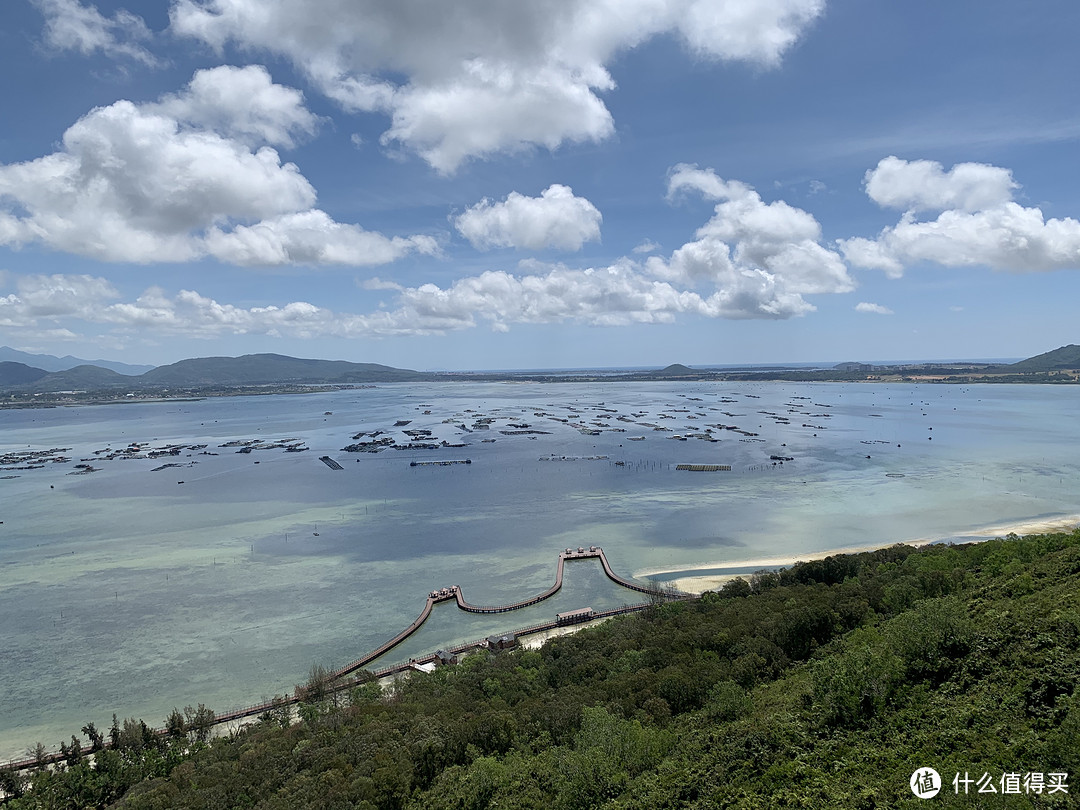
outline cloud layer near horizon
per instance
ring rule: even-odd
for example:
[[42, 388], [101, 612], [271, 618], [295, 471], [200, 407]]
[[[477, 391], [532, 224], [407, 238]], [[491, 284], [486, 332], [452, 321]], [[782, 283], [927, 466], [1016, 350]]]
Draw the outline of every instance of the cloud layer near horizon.
[[[493, 269], [440, 286], [429, 282], [409, 286], [390, 280], [371, 279], [366, 288], [394, 291], [396, 302], [369, 313], [344, 313], [302, 301], [248, 309], [217, 301], [190, 289], [171, 294], [157, 285], [127, 303], [107, 280], [87, 275], [14, 276], [15, 291], [0, 300], [0, 326], [75, 339], [76, 335], [59, 327], [66, 317], [124, 332], [136, 328], [164, 334], [203, 337], [232, 334], [309, 337], [371, 337], [445, 333], [486, 324], [496, 331], [507, 331], [513, 324], [570, 322], [598, 326], [671, 322], [680, 316], [735, 319], [787, 319], [815, 310], [805, 296], [849, 293], [857, 287], [840, 254], [856, 266], [879, 268], [896, 277], [912, 259], [951, 265], [979, 264], [1008, 269], [1047, 269], [1077, 266], [1080, 227], [1073, 219], [1043, 221], [1038, 209], [1024, 209], [1010, 199], [1016, 185], [1007, 169], [979, 164], [961, 164], [947, 172], [937, 163], [886, 158], [866, 174], [867, 195], [884, 207], [907, 208], [899, 225], [885, 229], [876, 241], [859, 238], [838, 241], [840, 253], [822, 244], [821, 226], [810, 213], [780, 200], [766, 203], [752, 187], [686, 163], [671, 169], [666, 194], [673, 203], [691, 192], [716, 203], [712, 216], [689, 241], [666, 257], [622, 258], [606, 266], [577, 268], [523, 260], [518, 273]], [[208, 226], [199, 240], [207, 254], [242, 265], [277, 254], [280, 261], [357, 263], [357, 255], [388, 261], [418, 246], [337, 223], [317, 209], [278, 213], [250, 208], [266, 217], [253, 225]], [[576, 249], [599, 233], [600, 211], [566, 187], [553, 184], [536, 199], [513, 193], [502, 202], [481, 201], [453, 220], [456, 226], [477, 248]], [[241, 78], [279, 98], [279, 104], [236, 109], [232, 145], [244, 137], [283, 143], [310, 131], [316, 121], [299, 113], [298, 99], [249, 74]], [[298, 173], [269, 156], [240, 149], [227, 152], [228, 157], [268, 161], [258, 183], [248, 182], [253, 207], [268, 183], [282, 183], [273, 204], [300, 207], [313, 201], [313, 192]], [[192, 250], [187, 232], [198, 225], [200, 212], [186, 220], [174, 205], [139, 213], [156, 240], [178, 220], [178, 249]], [[194, 82], [185, 93], [162, 100], [158, 106], [180, 117], [179, 109], [191, 109], [187, 120], [211, 117]], [[153, 124], [162, 113], [123, 102], [100, 111], [103, 116], [148, 115]], [[978, 224], [1004, 221], [1016, 215], [1007, 236], [980, 242]], [[917, 222], [916, 211], [956, 204], [932, 222]], [[854, 307], [862, 313], [893, 314], [887, 307], [863, 301]], [[18, 183], [18, 168], [2, 167], [0, 182]], [[1055, 238], [1059, 259], [1041, 264], [1031, 258], [1046, 257]], [[966, 225], [950, 231], [949, 221]], [[70, 143], [81, 144], [77, 130]]]
[[[519, 264], [520, 274], [494, 269], [457, 280], [444, 287], [429, 283], [410, 286], [373, 278], [364, 286], [396, 293], [395, 305], [365, 314], [339, 312], [298, 300], [281, 306], [244, 308], [222, 303], [188, 289], [171, 296], [162, 287], [151, 287], [134, 301], [125, 302], [106, 279], [67, 275], [17, 277], [14, 292], [0, 299], [0, 325], [48, 330], [53, 319], [72, 318], [121, 330], [138, 329], [203, 338], [223, 334], [361, 337], [442, 333], [488, 324], [495, 331], [506, 331], [513, 325], [569, 322], [597, 326], [672, 322], [678, 315], [734, 319], [782, 319], [801, 315], [815, 309], [802, 295], [849, 292], [855, 286], [837, 255], [819, 244], [820, 227], [811, 214], [780, 201], [766, 204], [752, 188], [736, 181], [724, 181], [709, 170], [684, 165], [674, 168], [669, 181], [669, 197], [691, 189], [718, 203], [711, 219], [696, 232], [696, 239], [673, 252], [667, 260], [653, 255], [642, 261], [623, 257], [607, 266], [578, 269], [526, 260]], [[564, 187], [553, 186], [540, 197], [483, 203], [468, 210], [462, 232], [503, 236], [550, 247], [553, 239], [549, 230], [519, 232], [505, 205], [542, 206], [555, 199], [555, 211], [547, 221], [574, 234], [566, 243], [580, 245], [582, 229], [566, 225], [564, 206], [578, 215], [568, 221], [598, 226], [599, 211]]]

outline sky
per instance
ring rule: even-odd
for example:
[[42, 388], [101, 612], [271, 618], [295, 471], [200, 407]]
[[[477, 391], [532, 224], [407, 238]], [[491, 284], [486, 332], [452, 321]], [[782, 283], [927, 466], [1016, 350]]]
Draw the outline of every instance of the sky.
[[25, 351], [160, 365], [191, 357], [269, 352], [432, 370], [513, 369], [1001, 358], [1021, 358], [1079, 341], [1080, 261], [1080, 48], [1080, 5], [1073, 0], [954, 0], [455, 0], [101, 0], [6, 0], [0, 14], [0, 256], [0, 343]]

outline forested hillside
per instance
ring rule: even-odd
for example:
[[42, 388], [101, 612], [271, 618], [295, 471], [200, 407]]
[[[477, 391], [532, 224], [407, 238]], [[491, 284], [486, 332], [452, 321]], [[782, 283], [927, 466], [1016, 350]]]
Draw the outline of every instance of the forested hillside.
[[[131, 720], [119, 732], [115, 749], [99, 753], [97, 770], [80, 760], [62, 772], [35, 774], [31, 790], [10, 808], [105, 806], [119, 796], [122, 808], [448, 808], [737, 807], [741, 808], [1076, 807], [1080, 764], [1080, 531], [959, 546], [901, 547], [801, 564], [780, 573], [762, 573], [693, 602], [668, 604], [545, 644], [541, 650], [474, 655], [460, 664], [410, 678], [386, 693], [372, 683], [335, 698], [313, 684], [297, 725], [273, 715], [234, 738], [200, 742], [203, 731], [174, 715], [172, 736], [157, 739]], [[913, 772], [930, 767], [942, 775], [942, 792], [927, 806], [908, 787]]]

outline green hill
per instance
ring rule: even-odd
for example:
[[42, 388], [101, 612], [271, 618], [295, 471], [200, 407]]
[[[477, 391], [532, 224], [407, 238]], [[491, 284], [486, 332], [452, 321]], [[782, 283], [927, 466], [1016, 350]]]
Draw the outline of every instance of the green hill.
[[82, 391], [131, 390], [138, 387], [138, 377], [127, 376], [112, 370], [90, 365], [82, 365], [63, 371], [53, 372], [43, 376], [28, 386], [34, 392]]
[[141, 385], [156, 387], [188, 387], [234, 385], [300, 384], [320, 384], [406, 381], [426, 379], [431, 375], [375, 364], [295, 358], [276, 354], [254, 354], [237, 357], [219, 357], [188, 359], [154, 369], [136, 378]]
[[1080, 345], [1072, 344], [1002, 367], [1003, 370], [1028, 373], [1033, 372], [1042, 372], [1072, 370], [1080, 369]]
[[19, 386], [34, 382], [46, 376], [48, 372], [40, 368], [32, 367], [20, 362], [5, 361], [0, 363], [0, 386]]
[[660, 370], [651, 373], [651, 376], [661, 378], [682, 377], [699, 375], [701, 373], [681, 364], [672, 364]]

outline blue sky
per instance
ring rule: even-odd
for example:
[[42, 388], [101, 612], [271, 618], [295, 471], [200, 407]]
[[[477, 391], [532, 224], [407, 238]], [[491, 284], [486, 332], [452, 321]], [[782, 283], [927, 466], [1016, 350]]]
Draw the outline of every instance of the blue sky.
[[84, 3], [79, 0], [9, 0], [0, 14], [3, 120], [0, 126], [0, 342], [23, 350], [159, 364], [190, 357], [267, 351], [429, 369], [469, 369], [1023, 357], [1077, 341], [1076, 303], [1080, 298], [1080, 112], [1078, 104], [1080, 5], [1066, 0], [1033, 3], [858, 0], [458, 0], [176, 0]]

